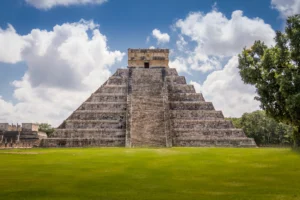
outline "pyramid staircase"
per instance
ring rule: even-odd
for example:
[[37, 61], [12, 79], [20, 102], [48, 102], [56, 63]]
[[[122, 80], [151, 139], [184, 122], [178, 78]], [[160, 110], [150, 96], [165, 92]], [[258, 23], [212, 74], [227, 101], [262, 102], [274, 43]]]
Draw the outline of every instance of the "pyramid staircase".
[[201, 93], [196, 93], [193, 85], [187, 85], [184, 75], [179, 77], [175, 69], [168, 69], [173, 72], [165, 78], [168, 86], [168, 93], [170, 110], [169, 108], [170, 124], [171, 124], [170, 131], [172, 134], [173, 141], [172, 142], [173, 146], [227, 146], [250, 147], [257, 146], [252, 138], [247, 138], [243, 131], [240, 129], [235, 129], [231, 121], [225, 120], [221, 111], [216, 111], [212, 103], [205, 101]]
[[118, 69], [116, 73], [112, 76], [94, 93], [58, 127], [51, 137], [42, 141], [41, 144], [42, 147], [73, 147], [96, 146], [125, 146], [126, 121], [127, 101], [127, 84], [128, 70]]
[[256, 145], [253, 139], [247, 138], [241, 129], [235, 129], [231, 121], [225, 120], [221, 111], [215, 111], [212, 103], [204, 100], [202, 94], [196, 93], [193, 86], [186, 84], [185, 77], [178, 75], [176, 69], [168, 68], [158, 68], [142, 69], [136, 68], [120, 69], [112, 76], [58, 127], [53, 135], [49, 138], [42, 140], [41, 147], [82, 147], [86, 146], [127, 147], [134, 147], [149, 146], [160, 147], [183, 146], [216, 146], [255, 147]]

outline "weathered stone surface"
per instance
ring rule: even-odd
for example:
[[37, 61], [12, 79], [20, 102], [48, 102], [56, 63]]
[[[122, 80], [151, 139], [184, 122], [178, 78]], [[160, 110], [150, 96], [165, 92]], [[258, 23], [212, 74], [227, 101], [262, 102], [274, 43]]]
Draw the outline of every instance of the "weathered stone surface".
[[172, 101], [176, 101], [174, 102], [179, 101], [205, 101], [202, 95], [203, 94], [195, 93], [178, 93], [172, 94], [173, 93], [169, 94], [169, 100]]
[[85, 102], [80, 106], [78, 110], [112, 110], [125, 111], [126, 109], [126, 103], [124, 102]]
[[173, 119], [184, 119], [201, 120], [217, 120], [224, 119], [223, 115], [221, 111], [209, 110], [173, 110], [171, 111], [170, 112], [170, 118]]
[[223, 129], [215, 129], [205, 128], [193, 130], [186, 128], [178, 128], [174, 129], [175, 136], [179, 138], [198, 138], [202, 139], [215, 138], [228, 138], [226, 139], [233, 138], [244, 138], [245, 136], [242, 129], [228, 129], [230, 128]]
[[130, 88], [128, 95], [131, 99], [130, 105], [128, 105], [130, 108], [130, 117], [131, 119], [129, 124], [127, 124], [130, 128], [130, 135], [128, 135], [132, 147], [139, 146], [166, 146], [166, 134], [165, 130], [164, 109], [164, 100], [163, 96], [164, 90], [164, 68], [152, 69], [142, 69], [130, 69], [130, 74], [128, 87]]
[[89, 101], [90, 102], [126, 102], [127, 100], [127, 95], [123, 94], [112, 94], [100, 93], [96, 93], [95, 95], [94, 93]]
[[253, 139], [249, 138], [227, 139], [226, 138], [222, 139], [209, 139], [211, 138], [203, 139], [197, 139], [199, 140], [194, 139], [190, 139], [180, 140], [176, 138], [174, 138], [173, 142], [175, 146], [192, 147], [211, 147], [215, 146], [216, 147], [255, 147], [256, 145]]
[[99, 139], [104, 138], [123, 138], [125, 141], [125, 130], [123, 129], [116, 129], [110, 128], [112, 129], [57, 129], [55, 133], [52, 136], [52, 138], [82, 138], [80, 139], [89, 138]]
[[150, 146], [159, 147], [184, 146], [214, 146], [255, 147], [256, 145], [253, 139], [247, 138], [242, 130], [234, 128], [231, 122], [225, 120], [221, 111], [215, 111], [213, 104], [210, 102], [206, 102], [201, 93], [196, 93], [193, 86], [187, 84], [184, 76], [178, 76], [176, 69], [168, 68], [168, 51], [156, 49], [150, 52], [144, 49], [130, 50], [129, 54], [129, 67], [126, 69], [119, 69], [68, 118], [59, 127], [52, 136], [52, 138], [43, 140], [41, 144], [42, 147], [54, 147], [115, 146], [138, 147]]
[[166, 82], [169, 84], [186, 84], [186, 80], [184, 76], [167, 76], [166, 78]]
[[127, 90], [126, 86], [122, 85], [106, 85], [106, 86], [99, 88], [99, 90], [95, 93], [110, 93], [117, 94], [115, 93], [120, 94], [126, 94]]
[[28, 123], [23, 123], [22, 126], [16, 125], [10, 125], [6, 122], [4, 127], [3, 125], [0, 131], [0, 148], [30, 148], [38, 146], [41, 140], [47, 138], [47, 137], [46, 133], [40, 132], [38, 131], [38, 127], [40, 127], [36, 124]]
[[199, 129], [208, 128], [222, 129], [229, 128], [234, 128], [231, 122], [232, 121], [222, 120], [200, 120], [182, 119], [174, 119], [173, 122], [173, 127], [176, 128], [186, 128], [195, 130]]
[[120, 111], [102, 110], [78, 110], [73, 113], [73, 115], [68, 119], [73, 120], [119, 120], [124, 120], [126, 116], [126, 111]]
[[168, 67], [169, 59], [169, 49], [128, 49], [128, 67], [142, 68], [146, 67], [150, 68], [157, 67]]
[[170, 103], [170, 108], [173, 110], [214, 110], [213, 104], [211, 102], [207, 102], [199, 101], [200, 102], [194, 101], [174, 101]]
[[111, 139], [112, 138], [107, 139], [105, 138], [97, 139], [91, 138], [93, 139], [85, 138], [81, 139], [65, 138], [48, 138], [50, 139], [42, 140], [42, 141], [40, 145], [42, 147], [88, 147], [86, 146], [95, 147], [118, 147], [125, 146], [125, 141], [126, 140], [117, 138]]
[[179, 84], [176, 84], [168, 86], [169, 91], [174, 94], [175, 93], [195, 93], [195, 90], [193, 85], [186, 85], [182, 84], [178, 85]]

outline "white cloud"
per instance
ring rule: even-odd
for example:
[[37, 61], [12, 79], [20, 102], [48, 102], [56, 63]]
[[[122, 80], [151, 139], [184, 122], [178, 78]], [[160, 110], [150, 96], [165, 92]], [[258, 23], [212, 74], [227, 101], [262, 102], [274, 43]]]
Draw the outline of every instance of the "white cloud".
[[1, 121], [5, 122], [11, 115], [14, 111], [14, 108], [13, 104], [10, 103], [3, 100], [1, 96], [0, 97], [0, 122], [3, 122]]
[[157, 29], [154, 29], [152, 32], [153, 37], [157, 39], [158, 44], [167, 43], [170, 41], [170, 36], [166, 33], [161, 33], [161, 31]]
[[59, 6], [66, 6], [77, 5], [94, 4], [101, 4], [107, 1], [108, 0], [25, 0], [27, 3], [39, 9], [51, 9], [52, 7]]
[[[0, 110], [11, 114], [7, 116], [6, 121], [22, 122], [26, 121], [41, 122], [49, 122], [56, 125], [62, 121], [111, 75], [109, 67], [121, 60], [125, 54], [118, 51], [110, 51], [107, 45], [107, 40], [105, 36], [101, 34], [97, 24], [90, 21], [81, 20], [79, 23], [67, 23], [55, 26], [52, 31], [34, 29], [27, 35], [21, 36], [26, 44], [25, 48], [21, 52], [21, 58], [27, 64], [28, 68], [22, 80], [13, 81], [13, 84], [16, 88], [14, 92], [14, 97], [20, 102], [15, 105], [13, 105], [0, 99]], [[92, 33], [91, 37], [87, 33]]]
[[149, 49], [155, 49], [155, 47], [154, 46], [150, 46]]
[[147, 36], [146, 41], [146, 43], [149, 43], [150, 41], [150, 36]]
[[197, 82], [193, 81], [190, 81], [189, 84], [193, 85], [197, 93], [201, 93], [201, 84]]
[[26, 43], [25, 42], [22, 38], [22, 37], [18, 35], [12, 25], [8, 24], [8, 28], [5, 30], [1, 29], [1, 26], [0, 29], [0, 44], [1, 48], [0, 49], [0, 62], [13, 63], [17, 63], [17, 62], [21, 61], [21, 51], [25, 46]]
[[216, 110], [222, 110], [226, 117], [240, 117], [243, 113], [247, 112], [251, 112], [259, 109], [259, 102], [253, 99], [256, 95], [254, 87], [249, 85], [245, 85], [241, 79], [238, 68], [238, 57], [234, 55], [229, 61], [225, 67], [221, 70], [215, 71], [208, 75], [206, 79], [202, 85], [196, 82], [192, 81], [189, 83], [194, 85], [197, 92], [202, 92], [206, 100], [207, 101], [212, 101]]
[[176, 42], [177, 49], [180, 51], [185, 51], [185, 48], [188, 43], [187, 43], [182, 35], [179, 35], [178, 38], [179, 38]]
[[300, 0], [272, 0], [271, 3], [272, 7], [278, 10], [282, 16], [282, 17], [286, 17], [297, 14], [300, 14]]
[[169, 60], [169, 66], [172, 68], [176, 68], [176, 69], [179, 73], [182, 72], [189, 73], [189, 70], [185, 59], [181, 57], [177, 57], [173, 60]]
[[190, 47], [190, 50], [185, 50], [181, 56], [181, 65], [185, 65], [186, 68], [203, 72], [207, 72], [216, 69], [220, 69], [222, 61], [226, 58], [236, 55], [245, 47], [251, 46], [255, 40], [263, 40], [267, 45], [271, 45], [274, 43], [273, 38], [275, 37], [275, 33], [271, 26], [265, 23], [262, 19], [256, 18], [251, 19], [243, 15], [242, 11], [237, 10], [233, 12], [230, 19], [215, 9], [206, 14], [199, 12], [191, 13], [184, 19], [179, 19], [174, 26], [180, 31], [180, 35], [187, 37], [192, 41], [188, 45], [183, 42], [180, 36], [177, 44], [180, 48], [184, 43], [184, 46], [189, 46], [193, 43], [195, 47]]

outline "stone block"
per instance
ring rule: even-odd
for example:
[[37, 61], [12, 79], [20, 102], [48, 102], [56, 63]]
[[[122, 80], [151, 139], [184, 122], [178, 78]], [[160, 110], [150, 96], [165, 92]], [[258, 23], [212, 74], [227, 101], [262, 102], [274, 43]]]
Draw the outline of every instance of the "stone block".
[[197, 93], [174, 93], [176, 94], [170, 93], [169, 96], [169, 100], [170, 102], [175, 101], [205, 101], [202, 95], [203, 94]]
[[186, 120], [176, 119], [175, 121], [174, 119], [172, 123], [175, 130], [177, 128], [182, 128], [194, 130], [207, 128], [208, 129], [230, 129], [234, 128], [231, 122], [232, 121], [222, 120]]
[[170, 102], [170, 109], [173, 110], [214, 110], [213, 104], [210, 102], [206, 102], [198, 101], [200, 102], [186, 101], [177, 101], [179, 102], [172, 101], [174, 102]]
[[185, 119], [204, 120], [217, 120], [224, 119], [223, 115], [221, 111], [209, 110], [171, 110], [170, 113], [170, 119]]
[[169, 92], [174, 94], [175, 93], [195, 93], [195, 90], [193, 85], [187, 85], [181, 84], [179, 85], [175, 84], [173, 85], [169, 85], [168, 88]]
[[85, 102], [80, 106], [78, 110], [104, 110], [121, 111], [125, 111], [127, 106], [125, 102]]

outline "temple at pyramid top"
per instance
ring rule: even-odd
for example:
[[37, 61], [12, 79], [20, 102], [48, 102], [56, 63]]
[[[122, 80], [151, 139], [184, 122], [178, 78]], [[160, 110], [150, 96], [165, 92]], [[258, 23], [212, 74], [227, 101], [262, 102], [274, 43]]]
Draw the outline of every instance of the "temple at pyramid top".
[[164, 67], [168, 68], [169, 58], [169, 49], [128, 49], [128, 67], [131, 68], [151, 68]]

